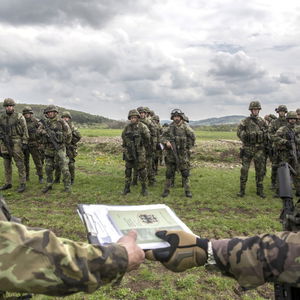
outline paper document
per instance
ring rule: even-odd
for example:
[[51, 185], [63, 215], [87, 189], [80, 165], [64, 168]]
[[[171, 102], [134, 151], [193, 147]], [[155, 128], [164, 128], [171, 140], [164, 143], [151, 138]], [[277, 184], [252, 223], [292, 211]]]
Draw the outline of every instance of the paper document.
[[169, 207], [163, 204], [148, 205], [126, 206], [89, 205], [84, 204], [80, 204], [78, 207], [78, 212], [87, 229], [89, 241], [94, 244], [105, 244], [114, 242], [134, 228], [137, 232], [137, 244], [143, 249], [153, 249], [167, 247], [169, 244], [156, 237], [155, 232], [159, 230], [183, 230], [187, 232], [192, 233], [190, 229], [183, 223]]

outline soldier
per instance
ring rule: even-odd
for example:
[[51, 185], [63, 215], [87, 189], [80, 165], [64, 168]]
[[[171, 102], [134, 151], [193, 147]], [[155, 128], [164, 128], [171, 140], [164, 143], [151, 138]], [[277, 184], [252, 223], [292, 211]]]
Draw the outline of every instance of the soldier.
[[256, 181], [257, 195], [261, 197], [261, 198], [265, 198], [263, 187], [263, 181], [265, 173], [266, 156], [267, 136], [267, 126], [263, 119], [259, 117], [259, 111], [261, 110], [261, 106], [259, 101], [252, 101], [249, 106], [249, 108], [251, 115], [245, 119], [241, 121], [238, 127], [237, 134], [239, 138], [243, 144], [240, 155], [242, 160], [242, 165], [240, 179], [240, 191], [237, 195], [242, 198], [245, 194], [245, 190], [246, 184], [248, 177], [248, 173], [251, 161], [254, 160], [254, 163], [256, 175]]
[[47, 177], [47, 184], [41, 192], [45, 193], [52, 189], [53, 181], [53, 173], [56, 164], [59, 164], [63, 175], [64, 189], [65, 192], [71, 192], [70, 181], [70, 174], [68, 164], [68, 158], [66, 154], [66, 144], [69, 144], [71, 142], [72, 136], [71, 130], [67, 123], [58, 116], [58, 108], [54, 105], [49, 105], [45, 110], [46, 116], [47, 114], [47, 119], [41, 121], [42, 123], [38, 129], [38, 133], [41, 135], [42, 141], [45, 146], [45, 170]]
[[155, 148], [153, 164], [153, 169], [155, 173], [156, 176], [158, 172], [158, 165], [159, 161], [161, 158], [162, 154], [162, 150], [159, 143], [161, 134], [162, 134], [162, 127], [160, 124], [160, 120], [158, 115], [153, 115], [152, 118], [153, 124], [156, 132], [155, 141]]
[[265, 121], [268, 126], [269, 126], [272, 121], [277, 119], [277, 117], [273, 114], [267, 114], [269, 115], [265, 115], [264, 118]]
[[[71, 185], [75, 184], [74, 183], [75, 175], [75, 157], [78, 155], [77, 150], [77, 145], [81, 138], [81, 135], [78, 129], [74, 126], [70, 112], [66, 111], [62, 113], [61, 118], [67, 122], [72, 132], [72, 136], [71, 143], [66, 145], [66, 152], [69, 159], [69, 169], [71, 181]], [[60, 182], [60, 178], [61, 172], [60, 167], [58, 164], [57, 167], [55, 171], [55, 182], [58, 183]]]
[[150, 142], [149, 146], [146, 150], [146, 159], [147, 163], [146, 167], [147, 173], [148, 182], [149, 186], [153, 186], [155, 182], [155, 174], [153, 169], [153, 165], [154, 155], [156, 147], [155, 145], [156, 137], [156, 131], [154, 126], [152, 122], [148, 117], [149, 112], [150, 112], [149, 108], [145, 107], [140, 107], [137, 109], [140, 115], [140, 122], [146, 125], [150, 132]]
[[300, 109], [299, 107], [296, 111], [298, 117], [297, 121], [297, 125], [300, 125]]
[[280, 127], [275, 134], [274, 139], [274, 143], [278, 156], [278, 164], [282, 162], [286, 162], [294, 169], [295, 173], [291, 172], [294, 180], [293, 180], [296, 191], [296, 196], [300, 196], [300, 167], [298, 159], [299, 159], [300, 141], [300, 126], [296, 125], [298, 118], [297, 113], [293, 111], [289, 111], [286, 116], [287, 121], [287, 125]]
[[281, 232], [273, 234], [264, 234], [251, 237], [238, 237], [229, 239], [211, 240], [200, 238], [192, 234], [181, 231], [160, 231], [155, 234], [163, 240], [168, 242], [171, 245], [167, 248], [146, 251], [146, 258], [152, 260], [160, 261], [165, 267], [174, 272], [181, 272], [191, 268], [207, 265], [211, 265], [218, 269], [225, 275], [235, 278], [241, 286], [248, 289], [257, 287], [267, 282], [286, 283], [300, 288], [300, 263], [299, 259], [300, 247], [300, 232]]
[[186, 197], [192, 198], [192, 194], [190, 190], [189, 178], [190, 174], [190, 170], [189, 153], [190, 149], [194, 146], [195, 142], [195, 136], [193, 131], [187, 123], [183, 121], [183, 112], [179, 109], [174, 109], [171, 113], [171, 119], [173, 122], [166, 129], [163, 133], [161, 138], [161, 142], [165, 145], [166, 151], [166, 180], [164, 189], [162, 197], [166, 197], [169, 195], [172, 179], [175, 175], [176, 170], [180, 171], [182, 176], [182, 181], [184, 186], [185, 192]]
[[[143, 261], [145, 256], [143, 251], [136, 243], [136, 231], [131, 231], [117, 242], [105, 245], [93, 245], [57, 237], [52, 231], [44, 229], [30, 228], [23, 225], [6, 221], [12, 221], [11, 217], [3, 199], [2, 200], [0, 195], [1, 208], [0, 213], [0, 246], [2, 250], [0, 254], [0, 290], [10, 292], [44, 294], [52, 296], [65, 296], [82, 291], [83, 292], [91, 293], [95, 291], [104, 284], [120, 282], [125, 273], [138, 268]], [[3, 299], [2, 294], [0, 291], [0, 298]]]
[[28, 151], [24, 152], [25, 163], [26, 175], [26, 180], [29, 181], [30, 173], [30, 153], [32, 157], [35, 165], [36, 171], [36, 173], [39, 179], [39, 183], [42, 184], [43, 182], [43, 166], [40, 153], [39, 146], [40, 144], [39, 137], [37, 134], [37, 130], [40, 124], [38, 120], [33, 116], [33, 112], [31, 107], [26, 105], [22, 112], [24, 117], [25, 118], [28, 130], [29, 137], [28, 144]]
[[24, 155], [23, 151], [26, 151], [28, 148], [28, 131], [25, 119], [22, 114], [15, 112], [15, 101], [10, 98], [6, 98], [3, 103], [4, 109], [5, 107], [5, 112], [0, 115], [0, 151], [3, 158], [5, 173], [5, 183], [0, 189], [1, 190], [6, 190], [12, 188], [12, 160], [13, 158], [18, 169], [20, 185], [16, 191], [21, 193], [25, 191], [26, 187], [26, 174], [24, 160]]
[[130, 188], [132, 172], [133, 169], [136, 169], [139, 178], [141, 182], [142, 188], [141, 194], [145, 196], [148, 194], [146, 182], [147, 178], [146, 165], [146, 149], [149, 149], [150, 141], [150, 134], [149, 130], [146, 125], [140, 122], [140, 113], [134, 109], [129, 111], [128, 115], [128, 119], [130, 123], [126, 125], [122, 133], [123, 147], [123, 151], [125, 163], [125, 185], [123, 195], [130, 193]]
[[276, 184], [277, 173], [278, 165], [278, 156], [274, 142], [274, 137], [277, 131], [280, 127], [288, 125], [287, 124], [286, 115], [287, 111], [287, 107], [284, 105], [279, 105], [275, 110], [278, 114], [278, 118], [272, 121], [271, 122], [268, 128], [269, 140], [272, 146], [270, 150], [270, 159], [272, 164], [271, 181], [271, 188], [275, 190]]

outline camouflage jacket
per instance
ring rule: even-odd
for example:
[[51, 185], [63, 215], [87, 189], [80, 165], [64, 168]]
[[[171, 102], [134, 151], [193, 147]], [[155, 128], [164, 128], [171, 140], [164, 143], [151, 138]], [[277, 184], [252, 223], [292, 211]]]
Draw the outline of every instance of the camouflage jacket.
[[268, 128], [268, 131], [270, 139], [273, 143], [275, 134], [280, 127], [285, 126], [286, 126], [288, 122], [287, 121], [285, 117], [280, 117], [272, 121], [271, 122]]
[[130, 123], [126, 125], [122, 133], [123, 146], [124, 158], [129, 161], [131, 160], [135, 160], [134, 155], [141, 156], [145, 156], [146, 154], [146, 149], [150, 149], [150, 133], [148, 127], [141, 122], [137, 122], [136, 124], [132, 124]]
[[[11, 138], [13, 140], [20, 140], [23, 144], [27, 144], [28, 142], [28, 137], [29, 139], [27, 125], [24, 117], [22, 114], [14, 112], [12, 114], [8, 114], [4, 112], [0, 114], [0, 134], [8, 134]], [[1, 144], [1, 139], [0, 142]]]
[[[66, 121], [57, 116], [52, 119], [48, 118], [44, 120], [52, 133], [52, 136], [56, 143], [62, 147], [71, 142], [72, 138], [72, 133], [70, 128]], [[42, 124], [41, 124], [38, 129], [38, 133], [41, 137], [43, 145], [44, 144], [45, 144], [45, 148], [53, 150], [54, 146], [44, 125]]]
[[40, 125], [39, 121], [34, 117], [30, 117], [32, 118], [25, 118], [28, 130], [29, 137], [28, 144], [31, 146], [37, 146], [40, 138], [38, 134], [37, 135], [37, 130]]
[[238, 126], [237, 133], [237, 135], [242, 142], [244, 147], [245, 146], [259, 146], [257, 147], [267, 146], [268, 140], [268, 136], [267, 132], [268, 130], [267, 126], [265, 122], [262, 118], [253, 116], [252, 115], [242, 120]]
[[151, 149], [149, 148], [146, 150], [154, 150], [156, 146], [155, 144], [156, 136], [157, 136], [155, 127], [152, 121], [148, 118], [140, 118], [140, 120], [139, 122], [144, 124], [145, 125], [146, 125], [149, 130], [150, 134], [150, 137]]
[[212, 240], [213, 251], [215, 260], [218, 267], [224, 274], [235, 278], [241, 286], [248, 288], [254, 288], [267, 282], [273, 282], [288, 283], [300, 287], [300, 232], [282, 232], [274, 234], [267, 234], [250, 237], [219, 240]]
[[55, 296], [64, 296], [81, 291], [89, 293], [93, 292], [104, 284], [121, 280], [127, 268], [128, 260], [126, 249], [122, 246], [117, 244], [110, 244], [106, 246], [98, 246], [85, 243], [77, 242], [62, 238], [58, 238], [54, 233], [49, 230], [28, 228], [20, 224], [4, 221], [0, 221], [0, 289], [5, 291], [12, 292], [43, 294]]
[[285, 126], [283, 126], [279, 128], [274, 136], [274, 143], [276, 147], [277, 148], [282, 151], [289, 151], [290, 149], [289, 140], [290, 142], [290, 134], [294, 135], [295, 137], [295, 144], [299, 151], [300, 149], [300, 126], [298, 125], [294, 125], [288, 124]]

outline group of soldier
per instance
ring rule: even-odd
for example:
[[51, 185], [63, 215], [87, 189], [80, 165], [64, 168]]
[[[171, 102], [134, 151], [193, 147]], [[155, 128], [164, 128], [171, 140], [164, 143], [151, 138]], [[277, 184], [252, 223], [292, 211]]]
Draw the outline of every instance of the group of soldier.
[[172, 124], [161, 126], [159, 122], [159, 117], [147, 107], [139, 107], [129, 111], [128, 116], [129, 123], [125, 127], [122, 133], [123, 158], [125, 161], [125, 183], [123, 195], [130, 193], [130, 185], [137, 185], [137, 179], [139, 179], [142, 187], [141, 194], [145, 197], [148, 193], [147, 186], [153, 186], [156, 181], [155, 176], [157, 173], [158, 163], [164, 159], [166, 167], [166, 179], [162, 197], [166, 197], [170, 194], [170, 189], [174, 184], [176, 170], [180, 171], [182, 178], [182, 185], [185, 192], [185, 196], [191, 198], [192, 196], [189, 179], [190, 173], [190, 152], [195, 143], [195, 134], [188, 124], [189, 120], [180, 109], [176, 109], [172, 110], [171, 115]]
[[266, 165], [268, 157], [271, 163], [271, 189], [275, 190], [274, 196], [277, 197], [279, 191], [277, 173], [278, 168], [281, 163], [288, 163], [292, 171], [291, 173], [296, 192], [296, 196], [300, 196], [300, 166], [298, 160], [300, 153], [300, 125], [300, 109], [288, 112], [286, 105], [279, 105], [275, 110], [279, 117], [272, 114], [267, 115], [263, 118], [259, 117], [259, 113], [261, 109], [261, 105], [259, 101], [252, 101], [249, 106], [250, 116], [241, 121], [238, 127], [237, 134], [242, 143], [242, 147], [240, 153], [242, 164], [240, 179], [240, 189], [238, 196], [243, 197], [245, 194], [246, 183], [248, 178], [248, 173], [251, 161], [253, 160], [256, 174], [256, 192], [258, 196], [265, 198], [263, 183], [264, 177], [266, 174]]
[[77, 154], [77, 144], [81, 138], [80, 132], [76, 128], [72, 122], [71, 114], [67, 111], [63, 112], [60, 116], [58, 109], [55, 105], [50, 105], [45, 108], [43, 118], [39, 120], [35, 118], [32, 108], [27, 106], [23, 109], [22, 113], [16, 113], [15, 108], [16, 102], [10, 98], [5, 98], [3, 104], [5, 111], [0, 114], [0, 154], [3, 158], [5, 174], [5, 184], [0, 187], [0, 190], [6, 190], [12, 188], [12, 165], [13, 159], [17, 167], [20, 183], [17, 192], [23, 193], [26, 188], [26, 182], [30, 180], [30, 155], [32, 156], [38, 178], [38, 183], [43, 184], [44, 180], [43, 175], [45, 169], [46, 177], [46, 184], [42, 191], [45, 193], [52, 189], [53, 183], [59, 183], [62, 174], [65, 192], [70, 192], [75, 176], [75, 158]]

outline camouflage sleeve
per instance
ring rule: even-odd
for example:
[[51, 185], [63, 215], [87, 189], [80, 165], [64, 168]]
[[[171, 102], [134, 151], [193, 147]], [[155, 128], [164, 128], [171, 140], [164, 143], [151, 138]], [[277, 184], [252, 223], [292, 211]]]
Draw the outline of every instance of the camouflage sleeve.
[[268, 234], [244, 238], [236, 238], [224, 240], [212, 240], [214, 256], [217, 264], [220, 270], [227, 275], [234, 277], [238, 281], [241, 286], [248, 288], [254, 288], [267, 282], [275, 282], [288, 283], [300, 286], [300, 232], [296, 233], [292, 232], [282, 232], [274, 234]]
[[241, 121], [238, 126], [237, 131], [237, 135], [239, 139], [243, 142], [245, 133], [245, 126], [243, 121]]
[[68, 295], [80, 291], [90, 293], [94, 291], [104, 284], [111, 282], [120, 280], [126, 271], [128, 263], [127, 253], [125, 248], [117, 244], [111, 244], [107, 246], [96, 246], [85, 243], [75, 242], [67, 239], [59, 238], [52, 232], [48, 230], [36, 229], [28, 228], [23, 225], [14, 223], [1, 221], [0, 224], [0, 285], [2, 290], [13, 292], [21, 292], [62, 296]]
[[187, 131], [188, 143], [188, 148], [190, 148], [194, 146], [195, 144], [196, 137], [194, 132], [192, 128], [188, 125], [186, 124]]
[[276, 147], [280, 147], [285, 146], [288, 142], [287, 138], [286, 140], [286, 135], [284, 129], [286, 127], [280, 127], [276, 132], [273, 137], [273, 140], [276, 146]]
[[65, 139], [65, 143], [68, 144], [70, 144], [72, 139], [72, 131], [70, 127], [67, 123], [66, 121], [62, 120], [61, 119], [63, 126], [63, 130]]
[[20, 114], [19, 119], [20, 125], [22, 128], [23, 135], [22, 136], [22, 143], [24, 144], [28, 144], [29, 135], [28, 132], [27, 124], [24, 116]]

